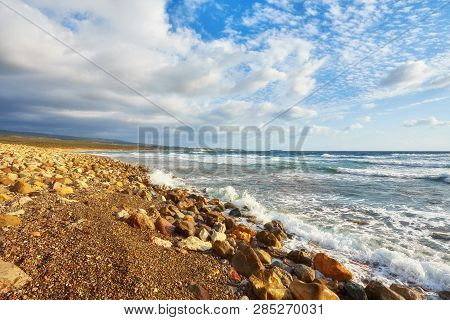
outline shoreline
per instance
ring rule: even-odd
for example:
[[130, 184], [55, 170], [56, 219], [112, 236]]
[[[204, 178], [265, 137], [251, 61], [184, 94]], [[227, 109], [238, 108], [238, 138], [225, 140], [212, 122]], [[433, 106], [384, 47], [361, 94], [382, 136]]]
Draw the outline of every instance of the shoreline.
[[[231, 203], [223, 203], [218, 199], [207, 199], [200, 194], [183, 189], [156, 186], [149, 181], [147, 168], [132, 165], [110, 158], [78, 153], [72, 151], [0, 143], [0, 258], [21, 276], [20, 286], [13, 282], [2, 287], [7, 281], [0, 278], [0, 299], [122, 299], [246, 299], [397, 299], [424, 299], [423, 293], [416, 289], [397, 285], [390, 288], [372, 280], [365, 288], [350, 280], [354, 277], [344, 265], [321, 252], [315, 255], [302, 249], [285, 251], [282, 244], [288, 237], [284, 227], [278, 220], [267, 224], [258, 231], [238, 222], [243, 213]], [[52, 290], [44, 291], [49, 284]], [[55, 253], [47, 252], [54, 247]]]

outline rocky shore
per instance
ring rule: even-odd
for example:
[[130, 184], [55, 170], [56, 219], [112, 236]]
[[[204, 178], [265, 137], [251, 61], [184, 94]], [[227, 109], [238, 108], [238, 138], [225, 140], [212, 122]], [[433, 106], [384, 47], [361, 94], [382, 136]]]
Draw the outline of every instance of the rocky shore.
[[[352, 281], [353, 274], [340, 262], [320, 252], [309, 252], [303, 249], [287, 251], [282, 244], [289, 236], [281, 222], [275, 220], [260, 227], [252, 223], [251, 213], [230, 203], [223, 203], [218, 199], [210, 199], [196, 191], [152, 185], [146, 168], [127, 164], [107, 158], [75, 153], [65, 150], [8, 144], [0, 144], [0, 299], [332, 299], [393, 299], [397, 300], [424, 299], [423, 292], [419, 289], [394, 284], [389, 287], [376, 281], [370, 281], [364, 286]], [[448, 292], [441, 292], [441, 298], [448, 298]]]

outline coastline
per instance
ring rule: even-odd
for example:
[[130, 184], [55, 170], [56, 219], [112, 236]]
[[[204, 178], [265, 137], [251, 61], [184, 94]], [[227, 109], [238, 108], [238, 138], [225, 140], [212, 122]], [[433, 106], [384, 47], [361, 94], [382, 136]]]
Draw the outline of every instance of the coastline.
[[[364, 287], [352, 281], [353, 275], [343, 264], [324, 254], [313, 254], [302, 249], [285, 251], [282, 244], [288, 237], [283, 225], [277, 221], [253, 228], [239, 222], [239, 216], [248, 217], [246, 212], [230, 203], [223, 203], [218, 199], [206, 199], [203, 195], [184, 189], [161, 187], [151, 184], [146, 168], [129, 165], [110, 158], [73, 153], [73, 149], [66, 150], [5, 144], [0, 144], [1, 159], [0, 164], [0, 219], [1, 259], [20, 276], [21, 281], [14, 281], [0, 288], [0, 299], [240, 299], [397, 299], [424, 299], [424, 294], [419, 290], [398, 285], [390, 288], [372, 280]], [[8, 282], [0, 279], [0, 285]]]

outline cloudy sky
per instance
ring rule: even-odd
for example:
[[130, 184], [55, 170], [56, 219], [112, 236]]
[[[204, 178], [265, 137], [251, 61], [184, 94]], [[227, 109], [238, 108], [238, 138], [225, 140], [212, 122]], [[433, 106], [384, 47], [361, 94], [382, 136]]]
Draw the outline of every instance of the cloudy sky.
[[[0, 0], [0, 129], [91, 137], [112, 138], [136, 141], [137, 127], [176, 127], [183, 123], [198, 128], [202, 126], [262, 126], [276, 117], [269, 125], [284, 128], [311, 126], [305, 146], [307, 150], [450, 150], [450, 6], [447, 1], [331, 0], [265, 0], [253, 1], [231, 0], [154, 0], [150, 1], [76, 0]], [[270, 148], [283, 149], [286, 145], [273, 143]], [[68, 48], [68, 45], [92, 62], [87, 61]], [[161, 111], [142, 95], [165, 110]]]

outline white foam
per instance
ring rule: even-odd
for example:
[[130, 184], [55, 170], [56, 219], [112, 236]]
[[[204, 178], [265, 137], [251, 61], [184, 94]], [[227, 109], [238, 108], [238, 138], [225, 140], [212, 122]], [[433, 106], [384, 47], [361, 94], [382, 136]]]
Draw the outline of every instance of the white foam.
[[346, 168], [338, 167], [335, 172], [346, 174], [365, 176], [381, 177], [405, 179], [420, 179], [439, 180], [448, 183], [450, 182], [450, 170], [427, 169], [429, 170], [413, 170], [409, 169], [408, 171], [402, 170], [398, 170], [382, 168], [379, 167], [375, 168], [368, 168], [362, 169], [350, 168]]
[[183, 182], [175, 177], [174, 176], [171, 172], [166, 172], [157, 169], [157, 170], [152, 171], [149, 175], [150, 180], [153, 184], [161, 186], [165, 186], [173, 188], [175, 187], [182, 186]]

